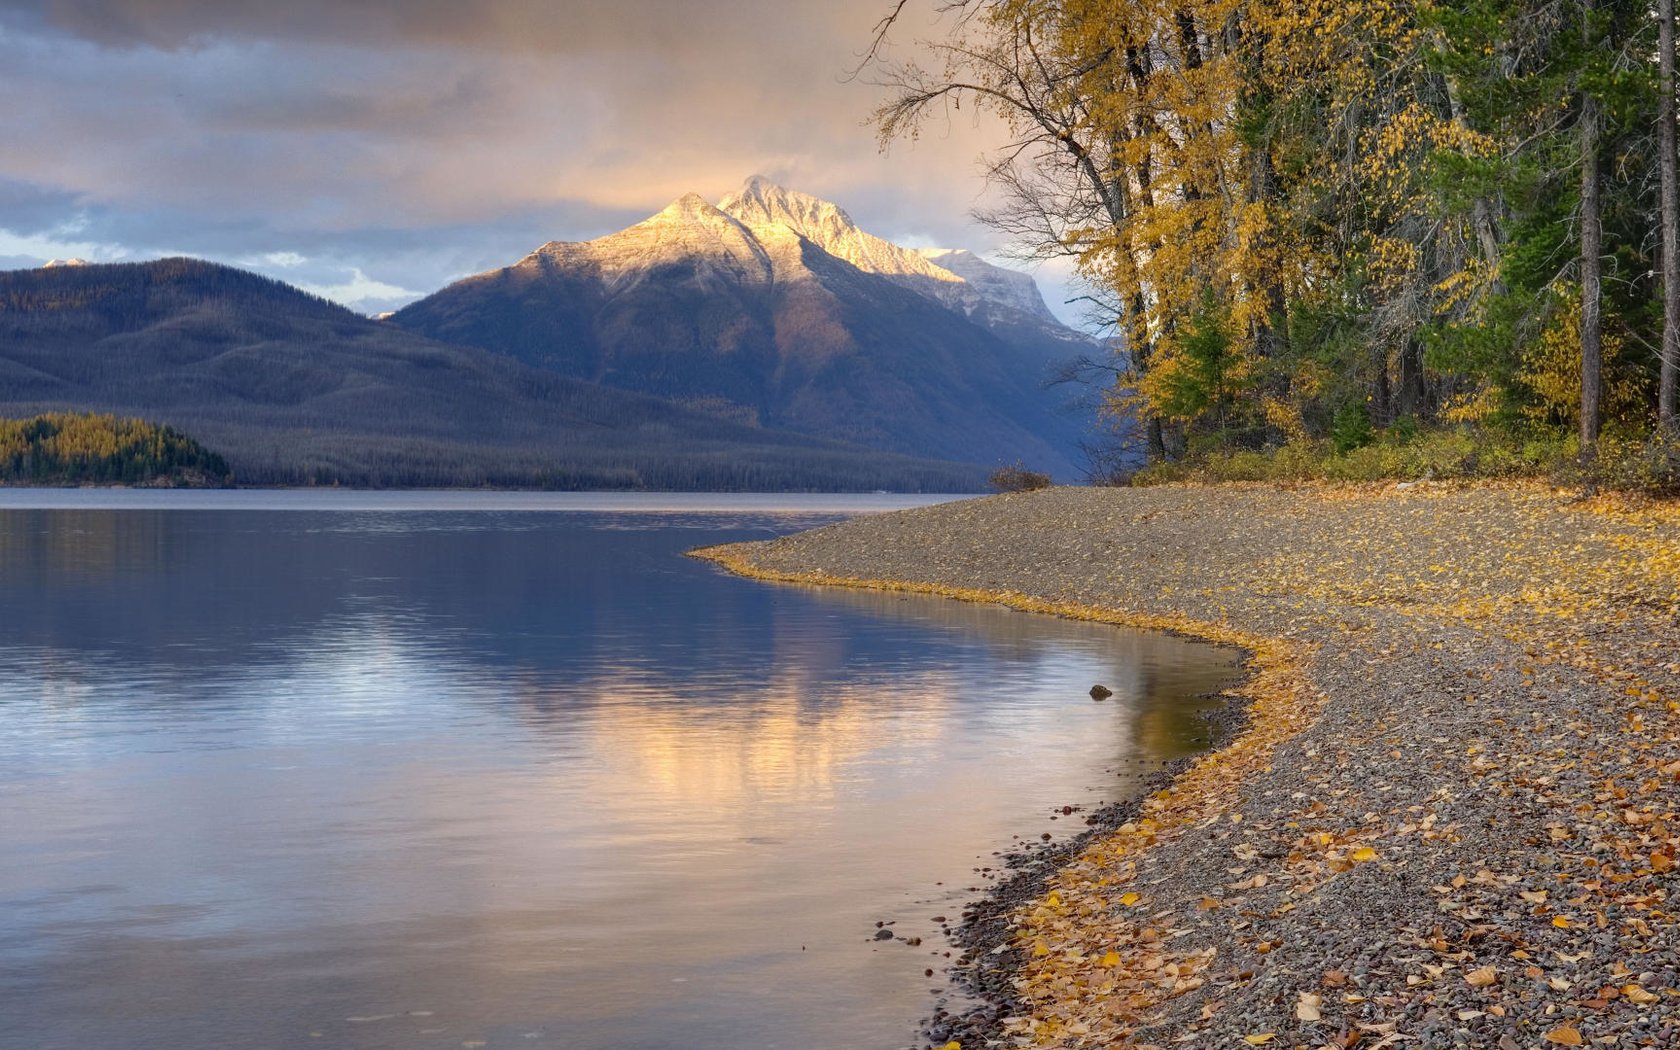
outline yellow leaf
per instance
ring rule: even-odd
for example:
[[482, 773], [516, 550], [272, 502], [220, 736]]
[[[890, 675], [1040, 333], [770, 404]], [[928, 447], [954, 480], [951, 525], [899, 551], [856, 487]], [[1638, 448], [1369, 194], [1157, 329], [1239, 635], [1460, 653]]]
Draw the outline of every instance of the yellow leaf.
[[1257, 1046], [1265, 1045], [1272, 1042], [1276, 1037], [1275, 1033], [1266, 1033], [1251, 1034], [1243, 1036], [1244, 1041], [1250, 1045]]
[[1062, 907], [1062, 901], [1057, 891], [1052, 890], [1049, 895], [1046, 902], [1050, 907]]
[[1130, 907], [1136, 905], [1141, 899], [1140, 895], [1135, 892], [1127, 892], [1121, 896], [1120, 903], [1125, 906]]
[[1658, 1001], [1661, 997], [1635, 984], [1629, 984], [1622, 987], [1621, 991], [1624, 997], [1637, 1004], [1644, 1005], [1650, 1004]]
[[1350, 859], [1357, 863], [1362, 863], [1374, 861], [1378, 859], [1379, 855], [1372, 847], [1366, 846], [1362, 846], [1357, 849], [1350, 855]]
[[1116, 951], [1110, 950], [1100, 959], [1100, 964], [1105, 967], [1113, 967], [1119, 965], [1121, 958]]
[[1551, 920], [1554, 927], [1567, 929], [1571, 927], [1571, 922], [1567, 917], [1560, 915]]
[[1544, 1035], [1544, 1040], [1556, 1045], [1573, 1046], [1584, 1046], [1583, 1038], [1577, 1030], [1571, 1027], [1564, 1026], [1551, 1030]]
[[939, 1049], [942, 1050], [962, 1050], [960, 1042], [955, 1040], [952, 1040]]

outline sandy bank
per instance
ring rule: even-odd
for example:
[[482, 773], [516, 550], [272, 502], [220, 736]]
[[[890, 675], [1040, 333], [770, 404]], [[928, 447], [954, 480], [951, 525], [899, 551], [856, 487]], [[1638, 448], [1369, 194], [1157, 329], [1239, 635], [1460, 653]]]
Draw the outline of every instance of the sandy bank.
[[1680, 928], [1667, 910], [1680, 886], [1680, 508], [1574, 502], [1543, 489], [1421, 487], [1377, 490], [1248, 488], [1058, 489], [866, 518], [778, 540], [719, 549], [714, 556], [737, 570], [777, 579], [901, 587], [1055, 613], [1179, 631], [1241, 645], [1256, 654], [1249, 729], [1144, 803], [1138, 818], [1095, 840], [1014, 916], [1021, 1014], [992, 1034], [1000, 1045], [1551, 1047], [1561, 1045], [1680, 1046]]

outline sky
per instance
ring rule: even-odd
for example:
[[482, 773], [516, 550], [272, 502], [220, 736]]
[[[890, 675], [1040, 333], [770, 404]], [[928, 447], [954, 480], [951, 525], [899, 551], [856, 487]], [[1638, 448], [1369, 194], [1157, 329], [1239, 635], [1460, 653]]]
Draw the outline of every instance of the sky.
[[[1005, 139], [1005, 128], [965, 110], [882, 153], [866, 118], [884, 95], [867, 77], [849, 77], [891, 0], [0, 0], [0, 270], [75, 256], [102, 263], [191, 254], [257, 270], [370, 313], [393, 308], [465, 275], [510, 264], [547, 240], [585, 240], [631, 225], [690, 190], [716, 201], [755, 173], [836, 201], [868, 231], [914, 247], [967, 247], [995, 258], [1007, 245], [970, 217], [986, 201], [981, 158]], [[937, 0], [912, 0], [892, 38], [896, 57], [913, 56], [916, 40], [943, 34]], [[1062, 275], [1038, 271], [1052, 308], [1072, 317]]]

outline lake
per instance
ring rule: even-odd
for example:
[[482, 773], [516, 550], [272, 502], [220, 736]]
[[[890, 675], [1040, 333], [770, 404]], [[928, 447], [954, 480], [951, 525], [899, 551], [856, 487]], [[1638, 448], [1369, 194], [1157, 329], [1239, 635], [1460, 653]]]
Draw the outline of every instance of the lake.
[[[681, 555], [694, 546], [770, 536], [917, 501], [890, 497], [698, 497], [448, 493], [205, 493], [0, 490], [0, 1046], [48, 1050], [283, 1048], [890, 1048], [908, 1045], [945, 985], [948, 946], [934, 917], [956, 918], [1012, 842], [1076, 834], [1084, 824], [1059, 810], [1126, 797], [1151, 770], [1205, 745], [1204, 695], [1233, 678], [1232, 654], [1190, 641], [941, 600], [752, 583]], [[1086, 694], [1099, 681], [1117, 694], [1101, 704]], [[879, 921], [900, 939], [875, 940]]]

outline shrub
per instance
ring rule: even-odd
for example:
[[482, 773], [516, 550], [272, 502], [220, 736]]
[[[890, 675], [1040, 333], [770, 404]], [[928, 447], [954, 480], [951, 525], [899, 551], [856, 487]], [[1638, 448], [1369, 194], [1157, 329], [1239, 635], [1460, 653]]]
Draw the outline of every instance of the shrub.
[[1018, 461], [1015, 465], [1001, 467], [992, 473], [988, 480], [990, 485], [999, 492], [1014, 492], [1031, 491], [1046, 488], [1053, 483], [1049, 475], [1028, 470]]
[[[1580, 483], [1586, 480], [1575, 461], [1575, 443], [1566, 436], [1549, 435], [1538, 437], [1462, 428], [1423, 430], [1410, 423], [1373, 434], [1370, 442], [1342, 451], [1334, 435], [1328, 440], [1298, 440], [1264, 452], [1236, 449], [1211, 452], [1176, 462], [1153, 464], [1137, 473], [1133, 483], [1260, 481], [1281, 482], [1324, 480], [1359, 483], [1393, 480], [1547, 477]], [[1680, 442], [1619, 443], [1605, 439], [1595, 475], [1604, 486], [1655, 493], [1680, 493]], [[1357, 431], [1357, 423], [1348, 423], [1349, 434]]]
[[1638, 492], [1661, 497], [1680, 497], [1680, 438], [1672, 436], [1657, 436], [1641, 442], [1606, 438], [1600, 442], [1596, 458], [1590, 470], [1590, 481], [1607, 488]]
[[1344, 455], [1352, 451], [1372, 444], [1376, 436], [1365, 406], [1359, 403], [1349, 403], [1337, 412], [1331, 426], [1331, 440], [1337, 454]]

